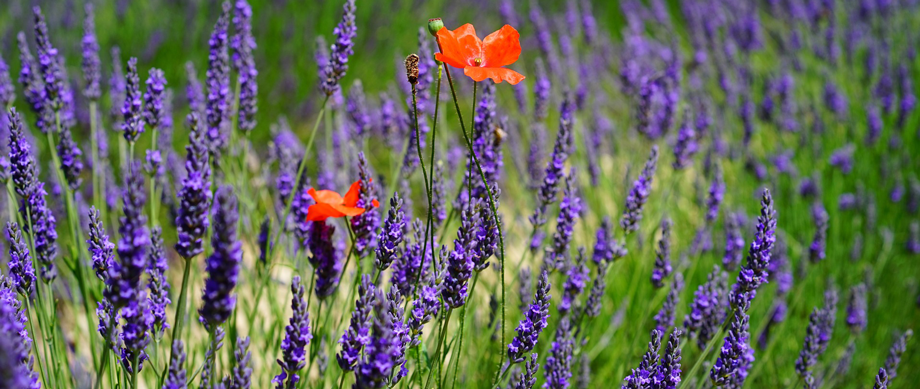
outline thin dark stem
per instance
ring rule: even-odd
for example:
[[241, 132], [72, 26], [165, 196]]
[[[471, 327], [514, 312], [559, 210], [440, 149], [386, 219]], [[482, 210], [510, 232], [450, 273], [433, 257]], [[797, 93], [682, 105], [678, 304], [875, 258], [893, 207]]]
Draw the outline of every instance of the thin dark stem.
[[[452, 313], [452, 309], [448, 309], [447, 313], [444, 317], [442, 325], [440, 329], [439, 337], [438, 342], [434, 356], [435, 356], [435, 360], [440, 361], [440, 352], [444, 342], [447, 328], [448, 326], [450, 317]], [[431, 382], [433, 371], [434, 373], [434, 368], [430, 368], [425, 384], [422, 388], [427, 389]], [[440, 363], [438, 368], [440, 376], [440, 368], [441, 370]]]

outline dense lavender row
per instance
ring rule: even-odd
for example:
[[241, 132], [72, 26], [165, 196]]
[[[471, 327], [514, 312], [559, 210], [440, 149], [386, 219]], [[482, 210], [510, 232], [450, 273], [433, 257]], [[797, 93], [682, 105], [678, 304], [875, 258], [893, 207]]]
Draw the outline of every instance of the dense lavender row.
[[[78, 54], [61, 51], [62, 32], [37, 5], [31, 11], [31, 30], [17, 33], [18, 57], [0, 52], [0, 175], [8, 190], [0, 199], [8, 255], [0, 279], [0, 375], [1, 388], [203, 388], [412, 387], [677, 389], [687, 387], [907, 387], [919, 377], [910, 342], [920, 303], [912, 257], [920, 254], [920, 185], [915, 166], [919, 135], [914, 82], [920, 8], [915, 1], [763, 1], [689, 0], [674, 8], [662, 0], [618, 2], [623, 26], [598, 18], [605, 5], [569, 0], [555, 13], [537, 2], [500, 1], [489, 24], [507, 23], [482, 40], [472, 25], [436, 18], [412, 33], [417, 52], [409, 54], [386, 90], [367, 90], [354, 74], [381, 70], [354, 60], [365, 25], [355, 0], [345, 0], [329, 46], [320, 35], [313, 56], [318, 76], [309, 123], [267, 118], [258, 107], [266, 101], [258, 76], [278, 70], [260, 60], [262, 19], [246, 0], [222, 3], [207, 39], [208, 56], [185, 63], [185, 74], [172, 74], [138, 60], [142, 48], [104, 47], [97, 38], [96, 16], [112, 12], [85, 5]], [[66, 66], [80, 57], [79, 70]]]

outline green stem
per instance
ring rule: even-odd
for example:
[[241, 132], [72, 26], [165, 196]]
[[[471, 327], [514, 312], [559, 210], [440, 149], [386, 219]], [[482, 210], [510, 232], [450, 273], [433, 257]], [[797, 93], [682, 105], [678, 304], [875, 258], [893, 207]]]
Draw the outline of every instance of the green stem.
[[[412, 84], [412, 101], [414, 116], [415, 127], [416, 149], [423, 177], [428, 202], [426, 226], [426, 230], [425, 234], [422, 254], [423, 258], [427, 255], [428, 245], [428, 235], [430, 231], [433, 210], [432, 203], [431, 181], [429, 181], [429, 173], [427, 172], [421, 147], [421, 135], [419, 129], [419, 114], [417, 102], [417, 84]], [[424, 266], [419, 266], [416, 278], [416, 282], [420, 282]], [[432, 151], [432, 158], [434, 151], [434, 144], [429, 145]], [[431, 173], [432, 179], [434, 173], [432, 164], [432, 169]]]
[[[452, 309], [449, 309], [445, 317], [444, 317], [442, 325], [440, 329], [438, 342], [434, 356], [435, 356], [435, 360], [440, 361], [440, 352], [443, 345], [445, 339], [445, 335], [451, 314], [452, 314]], [[434, 373], [434, 368], [430, 368], [425, 384], [422, 388], [427, 389], [431, 382], [432, 376], [433, 371]], [[438, 370], [440, 371], [441, 367], [439, 362]]]
[[29, 328], [31, 339], [33, 339], [32, 346], [32, 351], [36, 358], [38, 362], [39, 369], [41, 378], [45, 382], [49, 382], [45, 372], [44, 365], [41, 358], [39, 358], [39, 349], [37, 345], [37, 337], [39, 334], [35, 331], [32, 319], [31, 318], [31, 304], [29, 296], [25, 295], [24, 294], [23, 299], [26, 305], [26, 314], [28, 318]]
[[457, 351], [458, 355], [456, 361], [452, 381], [451, 388], [455, 387], [460, 361], [460, 354], [462, 351], [463, 341], [465, 330], [464, 323], [465, 325], [465, 316], [467, 308], [471, 303], [472, 296], [478, 281], [479, 273], [477, 272], [474, 276], [473, 281], [468, 294], [467, 303], [462, 307], [460, 316], [459, 331], [460, 331]]
[[[501, 308], [502, 312], [501, 339], [501, 344], [505, 345], [505, 300], [505, 254], [502, 228], [502, 224], [499, 218], [493, 192], [487, 182], [478, 157], [474, 152], [472, 142], [464, 124], [455, 89], [450, 73], [449, 68], [445, 66], [445, 71], [451, 91], [456, 111], [461, 125], [461, 129], [471, 155], [482, 180], [483, 184], [488, 195], [490, 208], [498, 231], [499, 242], [501, 283]], [[498, 370], [504, 362], [504, 351], [499, 347], [499, 356]]]
[[[185, 263], [179, 299], [176, 308], [171, 344], [173, 344], [177, 341], [181, 341], [184, 321], [184, 318], [186, 314], [186, 304], [188, 284], [190, 276], [191, 264], [194, 258], [185, 259]], [[175, 356], [172, 354], [176, 351], [174, 347], [170, 347], [170, 361], [165, 370], [164, 368], [164, 374], [168, 371]]]

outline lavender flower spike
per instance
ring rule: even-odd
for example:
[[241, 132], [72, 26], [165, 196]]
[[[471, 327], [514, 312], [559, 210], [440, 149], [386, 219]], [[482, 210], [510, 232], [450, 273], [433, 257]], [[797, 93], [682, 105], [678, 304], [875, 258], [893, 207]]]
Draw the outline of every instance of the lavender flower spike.
[[237, 227], [239, 217], [237, 199], [231, 186], [224, 185], [217, 189], [215, 212], [213, 218], [214, 223], [211, 241], [213, 251], [206, 261], [206, 270], [208, 275], [203, 292], [203, 303], [199, 311], [200, 319], [205, 326], [213, 329], [227, 320], [235, 307], [236, 297], [231, 295], [233, 289], [237, 284], [242, 256], [241, 242], [238, 237]]
[[568, 266], [566, 278], [563, 288], [562, 300], [558, 308], [559, 312], [564, 315], [573, 309], [576, 304], [578, 296], [581, 295], [587, 284], [589, 270], [585, 263], [586, 259], [585, 249], [583, 247], [578, 249], [578, 254], [575, 261]]
[[256, 79], [258, 72], [255, 66], [255, 60], [252, 52], [256, 47], [256, 42], [252, 34], [251, 20], [252, 16], [252, 10], [247, 0], [237, 0], [234, 7], [235, 11], [232, 21], [234, 26], [235, 34], [230, 41], [231, 54], [233, 66], [239, 76], [238, 81], [240, 88], [238, 111], [238, 127], [244, 133], [249, 133], [255, 128], [256, 124], [255, 116], [257, 112], [258, 85]]
[[545, 259], [547, 265], [552, 269], [561, 269], [566, 261], [569, 257], [569, 246], [572, 239], [574, 225], [576, 224], [581, 211], [581, 200], [578, 196], [575, 186], [575, 171], [573, 167], [566, 178], [566, 186], [563, 199], [560, 203], [556, 229], [553, 236], [553, 243], [551, 247], [547, 248]]
[[32, 357], [28, 354], [33, 345], [26, 328], [26, 318], [23, 310], [8, 279], [0, 274], [0, 346], [5, 351], [0, 358], [0, 387], [17, 388], [40, 389], [41, 385], [39, 378], [32, 370]]
[[345, 371], [350, 371], [354, 369], [362, 350], [369, 342], [371, 319], [370, 315], [375, 303], [375, 295], [374, 290], [375, 286], [371, 282], [370, 275], [365, 274], [362, 278], [358, 291], [358, 299], [356, 300], [354, 312], [352, 312], [350, 325], [341, 338], [340, 343], [343, 349], [336, 355], [336, 359], [340, 367]]
[[251, 354], [249, 351], [250, 337], [241, 338], [237, 338], [237, 342], [234, 354], [236, 363], [231, 372], [230, 376], [225, 378], [224, 385], [225, 389], [251, 389], [251, 377], [253, 371], [251, 367]]
[[674, 326], [675, 314], [680, 297], [680, 294], [684, 286], [683, 277], [681, 273], [676, 273], [671, 283], [669, 292], [667, 295], [662, 307], [654, 317], [656, 324], [656, 329], [665, 334], [670, 328]]
[[907, 341], [912, 337], [913, 333], [912, 330], [908, 329], [900, 336], [896, 340], [889, 350], [889, 354], [886, 359], [884, 368], [888, 374], [889, 381], [893, 380], [897, 375], [897, 371], [902, 355], [906, 351]]
[[228, 119], [230, 114], [230, 61], [228, 51], [228, 35], [230, 3], [224, 2], [222, 6], [223, 10], [215, 25], [209, 40], [208, 69], [206, 73], [206, 81], [207, 93], [205, 106], [209, 152], [213, 159], [212, 163], [216, 164], [222, 151], [227, 145], [228, 140], [226, 131], [229, 123]]
[[143, 117], [146, 125], [155, 130], [161, 127], [165, 120], [166, 110], [165, 112], [164, 100], [167, 83], [163, 71], [159, 69], [153, 68], [149, 72], [149, 77], [146, 81], [146, 91], [143, 95], [144, 107]]
[[276, 384], [276, 389], [294, 389], [300, 378], [297, 373], [306, 366], [306, 347], [312, 338], [309, 326], [309, 318], [304, 299], [304, 289], [299, 276], [294, 276], [292, 282], [291, 289], [293, 296], [291, 305], [293, 312], [290, 323], [285, 329], [286, 335], [281, 345], [282, 351], [282, 358], [277, 361], [282, 369], [282, 373], [274, 377], [271, 383]]
[[92, 3], [86, 3], [85, 7], [84, 34], [81, 41], [82, 55], [82, 67], [85, 85], [83, 92], [84, 96], [92, 101], [98, 100], [101, 95], [101, 62], [99, 56], [99, 45], [96, 36], [94, 18], [94, 8]]
[[887, 389], [889, 382], [889, 377], [885, 368], [880, 368], [878, 373], [875, 378], [875, 383], [872, 389]]
[[184, 365], [186, 361], [186, 354], [184, 350], [184, 343], [180, 340], [173, 341], [168, 373], [164, 385], [162, 389], [186, 389], [187, 377]]
[[76, 191], [82, 182], [80, 175], [83, 169], [82, 152], [77, 144], [74, 140], [69, 127], [63, 126], [60, 132], [60, 142], [57, 146], [57, 152], [60, 159], [60, 167], [64, 174], [65, 179], [68, 186], [71, 190]]
[[538, 204], [534, 214], [530, 219], [531, 223], [536, 227], [540, 227], [546, 223], [545, 215], [548, 206], [554, 202], [558, 191], [559, 181], [563, 178], [565, 165], [570, 149], [570, 145], [572, 142], [572, 129], [574, 122], [575, 103], [568, 97], [563, 102], [561, 108], [559, 129], [550, 160], [547, 162], [542, 183], [539, 190], [537, 200]]
[[726, 214], [725, 223], [725, 252], [723, 258], [723, 266], [730, 271], [734, 271], [739, 266], [742, 259], [744, 246], [744, 240], [741, 234], [741, 214]]
[[866, 285], [861, 283], [853, 287], [850, 292], [849, 301], [846, 310], [846, 323], [847, 325], [853, 333], [858, 334], [864, 330], [867, 324], [867, 312]]
[[657, 168], [658, 152], [658, 146], [654, 145], [651, 150], [649, 157], [642, 172], [634, 183], [628, 195], [623, 215], [620, 222], [621, 226], [627, 234], [638, 230], [640, 222], [642, 218], [642, 210], [646, 201], [650, 193], [653, 177]]
[[46, 103], [46, 107], [54, 111], [59, 111], [64, 107], [63, 98], [65, 85], [58, 55], [58, 50], [52, 46], [49, 35], [47, 26], [40, 7], [34, 6], [33, 11], [35, 26], [35, 35], [37, 47], [38, 63], [44, 83]]
[[356, 381], [352, 389], [380, 389], [386, 387], [396, 364], [395, 357], [399, 347], [396, 326], [400, 323], [394, 323], [393, 318], [389, 311], [391, 302], [383, 293], [375, 288], [373, 293], [375, 293], [374, 318], [372, 329], [372, 336], [366, 348], [364, 356], [361, 360], [356, 371]]
[[316, 278], [314, 289], [318, 298], [323, 299], [332, 295], [335, 291], [341, 275], [343, 263], [339, 260], [340, 256], [333, 239], [335, 227], [323, 221], [317, 221], [312, 223], [310, 230], [309, 247], [311, 254], [309, 261], [315, 270]]
[[178, 236], [178, 241], [175, 246], [177, 253], [186, 260], [190, 259], [203, 252], [203, 237], [210, 224], [208, 214], [212, 198], [208, 150], [204, 136], [204, 132], [199, 123], [199, 117], [197, 113], [193, 112], [188, 115], [191, 130], [189, 136], [189, 144], [186, 148], [187, 154], [185, 165], [186, 176], [182, 181], [178, 194], [180, 202], [176, 221]]
[[809, 258], [812, 263], [817, 263], [824, 259], [826, 254], [826, 248], [828, 221], [829, 216], [824, 208], [820, 203], [816, 203], [813, 207], [812, 212], [814, 221], [816, 226], [816, 230], [812, 241], [809, 247]]
[[[448, 264], [446, 277], [441, 293], [442, 299], [450, 309], [458, 308], [466, 302], [468, 281], [472, 275], [473, 263], [470, 257], [476, 243], [473, 237], [473, 230], [475, 222], [472, 207], [467, 207], [462, 211], [461, 223], [457, 237], [454, 241], [454, 250], [449, 253], [445, 260]], [[442, 253], [447, 250], [442, 247]]]
[[18, 292], [20, 294], [27, 298], [31, 295], [35, 280], [35, 276], [28, 246], [23, 240], [22, 233], [18, 225], [14, 222], [8, 222], [6, 230], [9, 241], [9, 250], [10, 258], [8, 264], [9, 275], [13, 285]]
[[651, 278], [651, 281], [655, 288], [661, 288], [664, 284], [664, 279], [669, 276], [672, 271], [672, 267], [670, 261], [671, 245], [670, 232], [672, 223], [669, 218], [664, 218], [661, 223], [661, 237], [658, 243], [658, 247], [656, 251], [656, 258]]
[[89, 215], [90, 220], [89, 227], [89, 238], [86, 243], [88, 244], [96, 276], [101, 280], [105, 280], [107, 271], [113, 266], [115, 245], [111, 243], [102, 222], [100, 213], [95, 207], [91, 207]]
[[[132, 163], [130, 172], [126, 179], [122, 197], [124, 214], [120, 219], [120, 225], [118, 231], [121, 238], [117, 245], [117, 252], [120, 261], [114, 264], [107, 274], [105, 296], [117, 309], [133, 303], [134, 309], [139, 310], [144, 302], [136, 296], [146, 293], [140, 288], [141, 277], [148, 266], [147, 250], [150, 243], [150, 238], [144, 208], [146, 200], [143, 178], [137, 163]], [[136, 311], [136, 317], [140, 316], [140, 311]]]
[[126, 140], [131, 143], [136, 142], [140, 134], [144, 132], [144, 126], [142, 110], [143, 101], [143, 97], [140, 91], [140, 81], [137, 68], [137, 58], [131, 57], [128, 62], [127, 67], [125, 97], [124, 103], [121, 112], [123, 116], [123, 121], [121, 125], [121, 129]]
[[348, 69], [348, 64], [349, 56], [353, 54], [354, 39], [357, 34], [357, 27], [355, 21], [355, 15], [356, 9], [355, 0], [346, 0], [343, 9], [343, 16], [341, 21], [333, 31], [336, 38], [335, 42], [330, 46], [330, 55], [328, 61], [323, 69], [323, 74], [324, 78], [321, 88], [327, 96], [331, 96], [340, 89], [340, 79], [344, 76]]
[[547, 357], [544, 367], [544, 373], [546, 377], [546, 381], [543, 386], [544, 389], [567, 389], [572, 375], [572, 359], [575, 343], [568, 318], [563, 318], [558, 327], [555, 336], [555, 340], [552, 344], [549, 357]]
[[405, 216], [402, 210], [402, 201], [397, 191], [390, 200], [390, 208], [382, 230], [376, 250], [376, 256], [375, 263], [377, 268], [381, 271], [386, 270], [394, 260], [401, 256], [403, 250], [402, 245], [404, 237], [405, 225]]
[[365, 209], [365, 212], [360, 215], [351, 218], [350, 222], [355, 235], [355, 253], [359, 258], [364, 256], [368, 251], [373, 250], [377, 243], [377, 232], [380, 222], [380, 217], [377, 209], [376, 192], [372, 175], [363, 152], [358, 153], [358, 168], [360, 180], [360, 187], [358, 199], [356, 206]]
[[517, 334], [508, 346], [508, 352], [509, 360], [513, 363], [518, 363], [524, 361], [524, 355], [533, 350], [536, 345], [539, 336], [542, 330], [546, 328], [549, 315], [549, 307], [551, 296], [547, 270], [545, 268], [540, 276], [533, 302], [528, 308], [525, 314], [525, 318], [521, 320], [516, 330]]
[[166, 275], [168, 268], [168, 264], [163, 244], [162, 229], [158, 226], [152, 229], [151, 234], [151, 246], [148, 254], [149, 258], [148, 273], [148, 288], [150, 295], [151, 310], [154, 321], [152, 326], [154, 330], [153, 333], [158, 337], [162, 336], [164, 330], [169, 327], [167, 320], [166, 308], [171, 302], [169, 295], [170, 286]]

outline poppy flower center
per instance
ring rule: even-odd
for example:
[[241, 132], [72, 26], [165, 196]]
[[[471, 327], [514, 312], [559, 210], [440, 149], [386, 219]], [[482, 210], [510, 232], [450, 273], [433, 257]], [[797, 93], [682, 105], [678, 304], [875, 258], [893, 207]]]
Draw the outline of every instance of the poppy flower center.
[[475, 66], [481, 66], [483, 62], [482, 58], [481, 57], [477, 57], [476, 59], [475, 57], [473, 61]]

